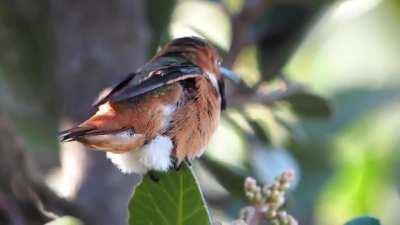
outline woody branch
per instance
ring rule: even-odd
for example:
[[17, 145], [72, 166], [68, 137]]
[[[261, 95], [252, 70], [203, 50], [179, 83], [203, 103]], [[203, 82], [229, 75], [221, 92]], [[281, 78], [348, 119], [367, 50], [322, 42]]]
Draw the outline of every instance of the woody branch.
[[0, 213], [2, 213], [2, 219], [6, 219], [10, 224], [24, 224], [29, 222], [29, 224], [42, 224], [60, 215], [68, 214], [76, 217], [89, 224], [91, 219], [79, 206], [60, 197], [49, 188], [40, 177], [40, 175], [32, 164], [31, 158], [20, 139], [18, 139], [12, 127], [1, 111], [0, 113], [0, 155], [3, 157], [0, 157]]

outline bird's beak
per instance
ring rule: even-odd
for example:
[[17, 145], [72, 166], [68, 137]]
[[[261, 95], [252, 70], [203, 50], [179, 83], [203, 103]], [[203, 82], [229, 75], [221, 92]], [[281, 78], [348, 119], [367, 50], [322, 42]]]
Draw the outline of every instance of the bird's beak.
[[221, 75], [226, 78], [232, 81], [237, 84], [241, 83], [241, 80], [237, 74], [230, 70], [226, 68], [222, 67], [220, 67], [219, 70]]

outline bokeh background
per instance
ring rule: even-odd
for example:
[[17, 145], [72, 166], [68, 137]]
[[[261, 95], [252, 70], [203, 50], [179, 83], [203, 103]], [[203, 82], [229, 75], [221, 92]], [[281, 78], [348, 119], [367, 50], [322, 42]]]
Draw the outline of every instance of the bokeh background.
[[[281, 0], [277, 1], [227, 0], [214, 1], [174, 0], [157, 1], [125, 0], [108, 1], [90, 0], [84, 1], [70, 0], [55, 1], [1, 0], [0, 8], [0, 224], [41, 224], [50, 219], [47, 211], [75, 216], [88, 224], [125, 224], [127, 203], [137, 176], [120, 174], [101, 153], [89, 151], [79, 144], [69, 143], [61, 146], [56, 139], [58, 130], [74, 125], [87, 117], [98, 92], [140, 67], [163, 44], [172, 38], [191, 35], [207, 38], [221, 51], [225, 66], [232, 68], [244, 80], [241, 85], [228, 84], [228, 109], [224, 115], [217, 133], [208, 148], [207, 155], [195, 165], [213, 214], [217, 220], [225, 222], [236, 219], [244, 204], [244, 196], [241, 192], [242, 178], [248, 175], [255, 176], [261, 183], [268, 183], [283, 170], [292, 169], [296, 171], [296, 180], [286, 208], [303, 224], [327, 225], [342, 224], [351, 217], [368, 214], [380, 218], [383, 224], [396, 224], [400, 222], [399, 176], [400, 164], [400, 2], [396, 0], [349, 0], [341, 1]], [[38, 207], [38, 202], [44, 206], [45, 210]]]

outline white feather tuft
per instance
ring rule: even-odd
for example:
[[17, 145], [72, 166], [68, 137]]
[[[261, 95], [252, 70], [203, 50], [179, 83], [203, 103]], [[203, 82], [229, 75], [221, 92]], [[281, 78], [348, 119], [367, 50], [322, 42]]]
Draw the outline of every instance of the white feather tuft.
[[120, 154], [107, 152], [107, 157], [124, 173], [133, 173], [144, 174], [151, 170], [166, 171], [170, 168], [171, 164], [171, 159], [170, 157], [173, 146], [172, 142], [169, 137], [160, 135], [155, 137], [151, 142], [145, 145], [140, 149], [136, 150], [132, 150], [126, 153]]
[[163, 120], [161, 126], [162, 129], [167, 129], [169, 127], [170, 121], [171, 121], [173, 116], [173, 112], [175, 111], [176, 107], [175, 105], [171, 104], [167, 105], [166, 104], [163, 108]]
[[219, 92], [219, 88], [218, 81], [215, 75], [208, 71], [206, 71], [206, 74], [208, 78], [216, 90]]

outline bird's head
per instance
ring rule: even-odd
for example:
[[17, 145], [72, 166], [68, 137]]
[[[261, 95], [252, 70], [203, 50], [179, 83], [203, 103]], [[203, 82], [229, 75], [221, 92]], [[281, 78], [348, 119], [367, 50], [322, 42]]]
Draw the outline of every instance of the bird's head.
[[214, 76], [218, 76], [221, 59], [218, 53], [215, 48], [211, 46], [208, 42], [202, 39], [195, 37], [184, 37], [182, 38], [178, 38], [173, 40], [166, 45], [161, 52], [161, 54], [166, 55], [175, 55], [184, 58], [200, 68], [201, 68], [204, 73], [210, 73], [214, 75]]
[[195, 65], [199, 67], [208, 78], [213, 81], [223, 82], [223, 76], [237, 83], [238, 78], [229, 70], [225, 68], [221, 67], [222, 60], [217, 51], [212, 45], [205, 40], [197, 37], [184, 37], [175, 39], [168, 43], [159, 53], [156, 57], [163, 56], [174, 56], [183, 58]]
[[168, 43], [163, 48], [153, 59], [157, 59], [164, 58], [169, 63], [171, 62], [190, 63], [199, 68], [206, 77], [216, 89], [221, 98], [221, 109], [225, 109], [226, 106], [224, 86], [224, 77], [229, 79], [237, 83], [239, 82], [239, 78], [231, 71], [225, 68], [221, 67], [221, 59], [216, 49], [204, 39], [193, 37], [184, 37], [175, 39]]

